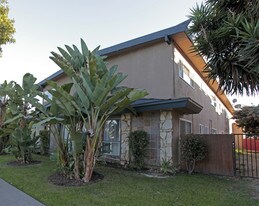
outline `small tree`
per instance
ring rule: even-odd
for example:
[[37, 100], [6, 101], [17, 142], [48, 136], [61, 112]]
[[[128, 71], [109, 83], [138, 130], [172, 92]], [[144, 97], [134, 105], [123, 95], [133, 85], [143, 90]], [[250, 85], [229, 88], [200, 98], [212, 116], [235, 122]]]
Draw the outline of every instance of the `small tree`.
[[3, 81], [5, 82], [0, 85], [0, 155], [7, 146], [10, 138], [9, 137], [9, 133], [4, 131], [5, 126], [4, 125], [8, 111], [8, 105], [10, 97], [10, 95], [14, 90], [14, 84], [13, 82], [7, 83], [7, 81]]
[[31, 132], [32, 126], [35, 122], [39, 121], [39, 116], [37, 110], [36, 112], [32, 105], [39, 105], [38, 101], [37, 96], [40, 92], [38, 90], [38, 85], [34, 83], [36, 82], [36, 78], [28, 73], [23, 76], [22, 86], [21, 86], [15, 82], [12, 82], [13, 86], [11, 90], [7, 94], [9, 98], [7, 106], [8, 110], [2, 130], [5, 135], [7, 134], [10, 135], [11, 149], [17, 160], [24, 164], [29, 163], [32, 159], [31, 154], [38, 139], [34, 132]]
[[241, 110], [235, 111], [234, 116], [233, 114], [233, 119], [236, 119], [236, 122], [239, 127], [242, 127], [243, 131], [247, 133], [259, 134], [259, 105], [257, 106], [247, 106], [242, 108]]
[[147, 148], [148, 144], [149, 144], [147, 132], [141, 130], [137, 130], [130, 133], [128, 138], [129, 140], [129, 146], [131, 153], [133, 157], [133, 166], [137, 168], [138, 169], [142, 169], [144, 166], [144, 157], [146, 156]]
[[196, 162], [199, 161], [203, 160], [206, 157], [207, 153], [207, 146], [203, 140], [197, 135], [194, 135], [190, 134], [192, 135], [187, 135], [184, 139], [182, 143], [181, 149], [182, 151], [182, 157], [184, 161], [185, 159], [187, 169], [189, 174], [192, 174], [195, 168]]

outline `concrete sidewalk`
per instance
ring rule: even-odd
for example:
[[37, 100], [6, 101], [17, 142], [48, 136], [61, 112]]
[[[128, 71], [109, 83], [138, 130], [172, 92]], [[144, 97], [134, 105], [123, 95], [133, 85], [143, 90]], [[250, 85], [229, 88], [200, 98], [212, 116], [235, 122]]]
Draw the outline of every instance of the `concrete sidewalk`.
[[4, 181], [5, 180], [0, 179], [0, 205], [5, 206], [44, 206], [43, 204], [36, 200], [31, 197], [23, 192], [19, 190], [13, 186]]

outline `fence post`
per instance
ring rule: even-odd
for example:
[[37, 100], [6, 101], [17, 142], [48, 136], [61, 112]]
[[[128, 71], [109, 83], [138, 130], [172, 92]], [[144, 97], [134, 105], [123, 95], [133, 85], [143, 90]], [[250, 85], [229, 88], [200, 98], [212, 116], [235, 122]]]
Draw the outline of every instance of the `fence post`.
[[235, 135], [234, 137], [234, 141], [232, 143], [232, 148], [233, 162], [233, 175], [236, 176], [236, 157], [235, 152], [236, 154], [235, 149]]

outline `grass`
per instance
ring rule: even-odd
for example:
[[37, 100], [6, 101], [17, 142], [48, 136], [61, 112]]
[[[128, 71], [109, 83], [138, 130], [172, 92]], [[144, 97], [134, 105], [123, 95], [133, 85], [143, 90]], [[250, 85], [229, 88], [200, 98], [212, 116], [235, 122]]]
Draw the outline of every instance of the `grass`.
[[172, 205], [180, 206], [197, 205], [197, 206], [230, 205], [240, 206], [259, 205], [259, 202], [249, 197], [248, 180], [242, 180], [231, 178], [194, 174], [194, 175], [181, 174], [165, 179], [159, 179], [146, 177], [135, 172], [128, 171], [112, 168], [102, 166], [98, 166], [96, 170], [105, 176], [103, 180], [98, 182], [81, 187], [73, 188], [67, 188], [53, 185], [47, 182], [48, 176], [54, 173], [56, 168], [56, 164], [45, 157], [36, 156], [35, 159], [42, 161], [42, 164], [23, 167], [17, 167], [7, 166], [6, 163], [14, 159], [11, 155], [0, 156], [0, 177], [48, 206], [55, 206], [92, 205], [96, 206], [101, 205], [108, 205], [117, 206], [128, 205], [133, 206]]

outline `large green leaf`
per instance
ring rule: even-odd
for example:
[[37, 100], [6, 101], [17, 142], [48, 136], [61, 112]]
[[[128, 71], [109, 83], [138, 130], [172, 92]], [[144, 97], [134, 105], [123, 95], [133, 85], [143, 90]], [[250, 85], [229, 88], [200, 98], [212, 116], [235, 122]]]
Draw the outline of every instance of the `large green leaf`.
[[79, 84], [74, 80], [76, 79], [73, 79], [74, 87], [75, 85], [76, 92], [82, 103], [81, 105], [84, 105], [84, 108], [87, 110], [89, 106], [89, 102], [88, 98], [86, 94], [82, 89]]
[[112, 110], [110, 109], [116, 107], [116, 106], [115, 102], [116, 103], [129, 94], [132, 90], [133, 89], [126, 88], [117, 92], [111, 96], [104, 102], [103, 103], [100, 108], [103, 113], [109, 110]]
[[23, 77], [23, 82], [22, 86], [25, 94], [31, 94], [29, 93], [34, 92], [38, 90], [38, 85], [36, 84], [35, 83], [37, 79], [31, 74], [30, 73], [26, 73]]
[[39, 131], [43, 128], [41, 127], [47, 124], [57, 124], [65, 120], [63, 119], [65, 118], [53, 117], [47, 117], [41, 121], [38, 122], [32, 125], [32, 131], [34, 132]]
[[[83, 56], [88, 57], [89, 55], [89, 51], [87, 46], [83, 39], [79, 40], [81, 41], [81, 48]], [[86, 59], [84, 60], [88, 61], [88, 59]]]
[[5, 121], [3, 125], [7, 125], [11, 123], [12, 123], [16, 122], [15, 123], [20, 119], [26, 117], [21, 113], [17, 114], [19, 115], [14, 116], [14, 117], [9, 119]]

